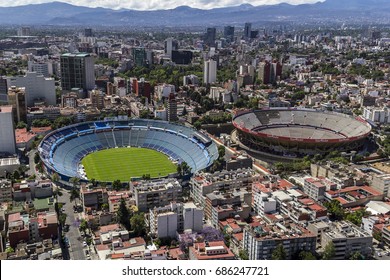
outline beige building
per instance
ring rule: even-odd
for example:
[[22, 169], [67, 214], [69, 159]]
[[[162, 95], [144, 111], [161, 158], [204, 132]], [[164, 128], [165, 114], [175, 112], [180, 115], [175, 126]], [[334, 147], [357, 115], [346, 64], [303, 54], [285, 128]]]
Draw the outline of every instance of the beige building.
[[140, 211], [144, 212], [154, 208], [155, 207], [161, 207], [169, 204], [172, 202], [182, 202], [182, 187], [177, 180], [178, 179], [170, 178], [168, 179], [162, 179], [150, 181], [136, 181], [130, 182], [130, 190], [133, 194], [136, 202], [136, 205]]
[[0, 180], [0, 203], [12, 201], [12, 185], [10, 181], [6, 180]]
[[331, 224], [329, 230], [322, 232], [321, 245], [324, 249], [328, 243], [333, 242], [335, 249], [335, 255], [334, 259], [348, 259], [352, 254], [356, 252], [360, 252], [364, 256], [370, 256], [372, 252], [372, 243], [373, 239], [371, 235], [368, 233], [349, 222], [345, 221], [335, 222]]

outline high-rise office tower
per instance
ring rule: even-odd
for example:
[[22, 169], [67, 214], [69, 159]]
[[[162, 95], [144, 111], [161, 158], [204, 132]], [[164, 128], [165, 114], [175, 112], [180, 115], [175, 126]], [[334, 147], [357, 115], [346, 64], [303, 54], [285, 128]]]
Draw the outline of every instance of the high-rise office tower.
[[6, 78], [0, 77], [0, 106], [3, 105], [7, 105], [8, 103], [8, 83]]
[[215, 46], [216, 34], [216, 28], [207, 28], [207, 30], [205, 36], [204, 41], [209, 47], [213, 47]]
[[1, 130], [0, 137], [0, 153], [4, 153], [15, 154], [16, 152], [16, 143], [15, 136], [14, 121], [12, 111], [12, 106], [0, 106], [0, 132]]
[[145, 48], [133, 48], [132, 50], [132, 54], [134, 62], [135, 65], [138, 66], [142, 67], [146, 65], [147, 64], [147, 60]]
[[232, 42], [234, 41], [234, 33], [235, 29], [234, 26], [225, 26], [224, 29], [224, 36], [227, 41]]
[[90, 54], [84, 53], [67, 53], [62, 55], [60, 59], [61, 69], [61, 85], [63, 90], [70, 90], [73, 88], [77, 88], [84, 89], [85, 91], [94, 89], [95, 85], [94, 64], [94, 58]]
[[246, 39], [250, 39], [251, 38], [252, 24], [250, 23], [245, 23], [244, 36]]
[[165, 40], [164, 45], [164, 50], [165, 54], [172, 58], [172, 51], [174, 51], [178, 50], [178, 42], [172, 38], [169, 38]]
[[93, 33], [91, 28], [87, 28], [85, 29], [84, 30], [84, 36], [87, 37], [93, 37]]
[[211, 59], [209, 60], [204, 62], [204, 79], [203, 83], [206, 84], [216, 83], [217, 73], [217, 62]]
[[27, 122], [27, 112], [26, 99], [25, 88], [21, 88], [13, 86], [9, 89], [8, 93], [9, 105], [12, 105], [14, 117], [16, 122], [21, 122], [19, 121]]

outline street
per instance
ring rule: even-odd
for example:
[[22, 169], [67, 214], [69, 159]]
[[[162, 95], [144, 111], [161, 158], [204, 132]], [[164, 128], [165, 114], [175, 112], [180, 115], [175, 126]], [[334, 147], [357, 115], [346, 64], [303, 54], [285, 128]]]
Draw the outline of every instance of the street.
[[58, 196], [58, 202], [63, 204], [64, 213], [67, 214], [66, 222], [69, 226], [69, 231], [64, 234], [69, 240], [70, 245], [69, 250], [70, 260], [86, 260], [83, 245], [83, 239], [80, 234], [79, 227], [79, 222], [78, 213], [74, 213], [73, 207], [73, 203], [70, 202], [70, 194], [69, 192], [61, 188], [62, 196]]

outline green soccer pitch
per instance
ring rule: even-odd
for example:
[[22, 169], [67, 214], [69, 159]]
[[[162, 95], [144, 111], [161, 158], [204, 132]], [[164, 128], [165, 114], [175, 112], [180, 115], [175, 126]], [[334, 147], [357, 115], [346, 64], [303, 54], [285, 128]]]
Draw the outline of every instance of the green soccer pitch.
[[88, 179], [96, 179], [97, 181], [110, 182], [117, 180], [121, 180], [123, 182], [129, 181], [131, 177], [142, 177], [142, 175], [150, 174], [151, 178], [162, 177], [166, 176], [169, 174], [177, 172], [177, 166], [169, 160], [169, 158], [164, 154], [154, 150], [142, 148], [114, 148], [112, 149], [103, 150], [87, 155], [82, 161]]

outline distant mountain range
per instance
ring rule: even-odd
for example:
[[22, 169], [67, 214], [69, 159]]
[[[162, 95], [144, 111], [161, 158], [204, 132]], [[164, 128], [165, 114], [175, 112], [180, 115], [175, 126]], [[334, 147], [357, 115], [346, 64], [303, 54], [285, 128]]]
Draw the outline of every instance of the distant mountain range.
[[54, 2], [43, 4], [35, 4], [13, 7], [0, 7], [0, 24], [37, 25], [50, 25], [129, 26], [210, 26], [214, 25], [219, 26], [229, 24], [242, 24], [246, 22], [330, 22], [351, 22], [360, 23], [379, 22], [390, 23], [390, 0], [328, 0], [324, 2], [319, 2], [312, 4], [292, 5], [286, 4], [253, 6], [249, 4], [245, 4], [238, 6], [205, 10], [193, 8], [186, 6], [181, 6], [174, 9], [146, 11], [130, 10], [123, 9], [115, 10], [104, 8], [92, 8], [72, 5], [60, 2]]

